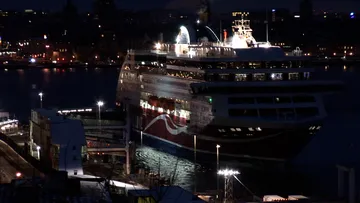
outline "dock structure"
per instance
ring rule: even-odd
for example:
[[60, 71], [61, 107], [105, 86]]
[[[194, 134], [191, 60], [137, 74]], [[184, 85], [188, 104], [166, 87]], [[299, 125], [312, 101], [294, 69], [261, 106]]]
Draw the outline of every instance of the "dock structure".
[[126, 157], [126, 174], [130, 174], [130, 165], [132, 157], [133, 147], [130, 143], [130, 123], [126, 122], [127, 118], [125, 112], [109, 111], [105, 111], [101, 112], [95, 108], [94, 109], [88, 108], [82, 108], [78, 109], [73, 109], [59, 110], [58, 113], [68, 117], [68, 118], [81, 120], [84, 127], [87, 145], [87, 151], [89, 155], [112, 156], [113, 161], [121, 157]]

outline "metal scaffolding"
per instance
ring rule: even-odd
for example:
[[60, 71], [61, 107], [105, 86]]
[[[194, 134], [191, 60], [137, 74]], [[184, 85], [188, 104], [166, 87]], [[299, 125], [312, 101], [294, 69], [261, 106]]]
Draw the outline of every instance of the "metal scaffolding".
[[233, 193], [233, 175], [227, 175], [229, 176], [225, 176], [225, 188], [224, 193], [225, 191], [224, 198], [224, 203], [232, 203], [234, 202]]
[[225, 191], [224, 198], [224, 203], [232, 203], [234, 202], [233, 193], [233, 177], [238, 174], [240, 173], [237, 171], [225, 169], [226, 170], [220, 170], [218, 171], [218, 175], [220, 175], [224, 176], [225, 180], [225, 188], [224, 193]]

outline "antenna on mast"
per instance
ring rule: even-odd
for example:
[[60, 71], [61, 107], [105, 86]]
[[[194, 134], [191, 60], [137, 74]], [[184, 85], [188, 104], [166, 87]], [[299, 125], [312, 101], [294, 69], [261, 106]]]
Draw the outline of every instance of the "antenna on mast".
[[266, 26], [266, 40], [267, 44], [269, 42], [269, 38], [268, 34], [269, 36], [268, 31], [268, 8], [266, 8], [266, 22], [265, 20]]
[[220, 26], [218, 27], [220, 27], [219, 29], [220, 33], [219, 31], [220, 37], [220, 42], [223, 42], [222, 29], [222, 20], [220, 20], [219, 24], [220, 22]]

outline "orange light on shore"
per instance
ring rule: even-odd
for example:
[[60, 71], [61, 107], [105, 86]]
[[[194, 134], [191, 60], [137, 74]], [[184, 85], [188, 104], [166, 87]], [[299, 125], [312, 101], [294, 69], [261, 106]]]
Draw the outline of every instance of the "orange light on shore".
[[17, 172], [16, 175], [17, 178], [19, 178], [23, 175], [19, 172]]

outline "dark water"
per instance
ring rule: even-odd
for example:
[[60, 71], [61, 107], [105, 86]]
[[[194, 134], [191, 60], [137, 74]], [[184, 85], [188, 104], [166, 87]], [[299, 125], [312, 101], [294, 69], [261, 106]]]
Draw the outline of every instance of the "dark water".
[[[30, 113], [31, 108], [36, 108], [40, 106], [40, 99], [38, 94], [41, 90], [44, 94], [43, 99], [43, 107], [52, 108], [70, 108], [91, 107], [95, 106], [97, 100], [101, 99], [105, 102], [106, 108], [111, 108], [114, 106], [119, 69], [112, 69], [52, 69], [48, 69], [6, 70], [0, 69], [0, 108], [10, 112], [21, 120], [27, 120]], [[32, 89], [32, 85], [36, 85], [36, 89]]]
[[[70, 108], [93, 107], [99, 99], [104, 100], [107, 108], [114, 108], [119, 69], [56, 69], [6, 70], [0, 69], [0, 108], [13, 114], [22, 121], [28, 120], [31, 108], [35, 108], [40, 106], [38, 91], [44, 91], [43, 106], [51, 108]], [[360, 130], [360, 96], [360, 66], [336, 67], [329, 66], [317, 67], [317, 76], [324, 77], [324, 72], [328, 72], [327, 77], [345, 81], [347, 85], [344, 92], [328, 100], [329, 108], [329, 116], [322, 130], [294, 161], [297, 168], [310, 174], [315, 186], [331, 192], [336, 186], [336, 164], [349, 164], [360, 163], [360, 143], [357, 135]], [[177, 176], [176, 183], [190, 190], [193, 186], [194, 180], [194, 165], [192, 161], [175, 157], [148, 147], [140, 147], [137, 152], [138, 160], [146, 165], [153, 171], [158, 171], [160, 162], [161, 174], [171, 174], [176, 170]], [[271, 187], [271, 183], [263, 178], [268, 174], [253, 175], [248, 168], [255, 167], [262, 168], [261, 163], [240, 162], [236, 163], [226, 163], [220, 162], [221, 167], [228, 166], [235, 167], [242, 171], [241, 178], [248, 185], [263, 180], [262, 184]], [[216, 189], [215, 165], [197, 165], [197, 186], [199, 191]], [[277, 179], [292, 179], [283, 175]], [[36, 89], [32, 89], [32, 85], [36, 85]], [[178, 161], [178, 167], [173, 166]], [[237, 187], [241, 187], [236, 182]], [[299, 187], [303, 186], [299, 183]]]

